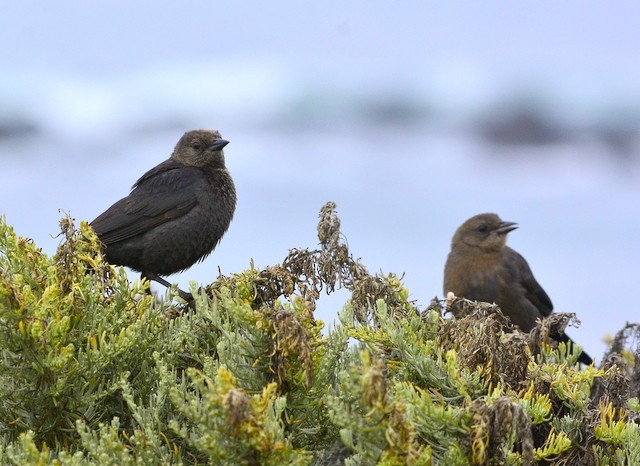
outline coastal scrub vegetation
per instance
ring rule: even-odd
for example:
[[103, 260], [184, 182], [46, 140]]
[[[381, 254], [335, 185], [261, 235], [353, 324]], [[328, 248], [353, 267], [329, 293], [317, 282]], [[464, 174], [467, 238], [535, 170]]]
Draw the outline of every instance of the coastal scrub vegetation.
[[[190, 286], [196, 302], [184, 305], [171, 290], [167, 300], [159, 300], [148, 293], [148, 281], [129, 281], [124, 269], [106, 264], [97, 238], [86, 222], [76, 225], [68, 216], [61, 219], [61, 241], [55, 256], [45, 255], [32, 240], [18, 235], [0, 219], [0, 463], [17, 465], [156, 464], [285, 465], [640, 465], [640, 414], [639, 325], [630, 323], [615, 336], [597, 367], [577, 365], [578, 349], [555, 343], [549, 336], [577, 320], [570, 314], [552, 314], [527, 335], [512, 327], [496, 306], [449, 297], [448, 301], [435, 299], [425, 308], [419, 308], [397, 274], [372, 274], [351, 254], [341, 233], [335, 204], [329, 202], [321, 209], [318, 227], [319, 246], [315, 249], [292, 249], [281, 264], [222, 276], [206, 287]], [[329, 329], [313, 315], [319, 298], [342, 287], [351, 295]]]

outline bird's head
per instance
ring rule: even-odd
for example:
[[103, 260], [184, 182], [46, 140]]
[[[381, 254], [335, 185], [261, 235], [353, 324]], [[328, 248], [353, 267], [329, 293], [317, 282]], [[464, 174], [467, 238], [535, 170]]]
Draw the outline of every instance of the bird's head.
[[517, 223], [502, 221], [498, 215], [491, 213], [486, 213], [474, 216], [461, 225], [456, 232], [452, 240], [452, 248], [461, 247], [475, 247], [487, 252], [498, 251], [506, 245], [507, 234], [517, 228]]
[[177, 143], [171, 156], [171, 158], [187, 166], [206, 168], [225, 168], [225, 163], [223, 149], [229, 142], [223, 139], [217, 130], [193, 130], [185, 133]]

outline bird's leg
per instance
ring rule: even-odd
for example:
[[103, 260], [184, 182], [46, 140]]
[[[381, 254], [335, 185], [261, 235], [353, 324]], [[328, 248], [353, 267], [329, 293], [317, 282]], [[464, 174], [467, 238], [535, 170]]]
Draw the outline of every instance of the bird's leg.
[[[171, 288], [172, 284], [155, 273], [149, 272], [144, 272], [141, 274], [141, 278], [145, 278], [149, 280], [149, 281], [153, 280], [163, 285], [168, 288]], [[194, 303], [194, 299], [191, 293], [186, 292], [178, 288], [177, 291], [179, 296], [184, 300], [191, 305]]]

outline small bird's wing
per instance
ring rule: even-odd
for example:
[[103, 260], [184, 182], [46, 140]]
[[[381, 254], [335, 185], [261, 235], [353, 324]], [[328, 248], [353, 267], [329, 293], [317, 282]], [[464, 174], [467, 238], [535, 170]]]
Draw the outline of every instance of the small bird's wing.
[[534, 277], [532, 272], [527, 262], [524, 257], [514, 250], [506, 246], [504, 249], [504, 254], [507, 255], [507, 262], [515, 265], [516, 272], [519, 278], [520, 283], [525, 290], [525, 296], [539, 311], [544, 317], [549, 316], [553, 310], [553, 305], [550, 298]]
[[117, 202], [94, 220], [91, 225], [103, 243], [107, 245], [146, 233], [157, 226], [169, 221], [183, 216], [199, 203], [196, 194], [205, 182], [204, 177], [198, 168], [186, 167], [173, 160], [169, 159], [145, 173], [135, 184], [131, 193], [126, 197]]

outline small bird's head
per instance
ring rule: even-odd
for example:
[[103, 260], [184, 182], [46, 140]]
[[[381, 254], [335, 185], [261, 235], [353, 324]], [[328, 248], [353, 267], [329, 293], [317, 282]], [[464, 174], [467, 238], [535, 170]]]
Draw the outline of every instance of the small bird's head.
[[474, 216], [461, 225], [457, 230], [452, 240], [452, 249], [458, 247], [475, 247], [487, 252], [498, 251], [505, 246], [507, 234], [517, 228], [517, 224], [513, 222], [508, 222], [502, 221], [498, 215], [491, 213], [487, 213]]
[[223, 139], [217, 130], [193, 130], [185, 133], [177, 143], [171, 156], [171, 158], [187, 166], [217, 168], [225, 168], [225, 163], [223, 149], [229, 142]]

